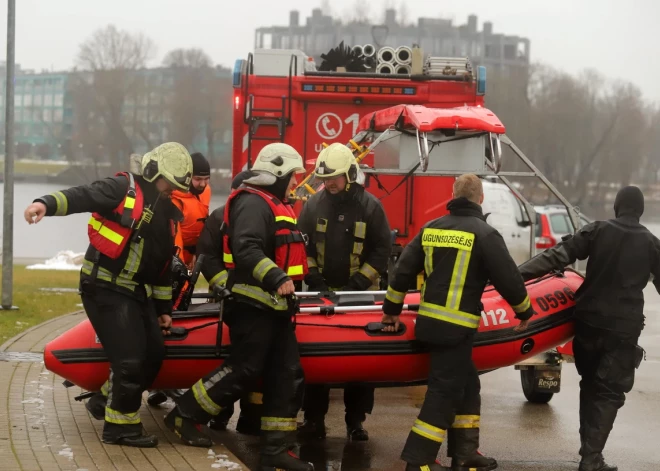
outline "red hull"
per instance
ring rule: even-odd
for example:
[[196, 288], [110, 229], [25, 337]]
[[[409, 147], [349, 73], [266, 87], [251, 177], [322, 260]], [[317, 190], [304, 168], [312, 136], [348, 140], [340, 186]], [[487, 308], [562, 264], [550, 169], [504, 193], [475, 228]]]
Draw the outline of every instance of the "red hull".
[[[298, 314], [296, 333], [299, 344], [301, 359], [307, 383], [341, 384], [348, 382], [370, 382], [379, 387], [420, 383], [427, 379], [429, 358], [414, 336], [415, 312], [403, 312], [401, 319], [406, 328], [404, 332], [395, 334], [369, 333], [364, 329], [330, 327], [334, 325], [365, 326], [371, 322], [380, 322], [382, 314], [378, 312], [358, 312], [328, 316], [315, 314]], [[573, 296], [583, 279], [578, 275], [567, 271], [564, 277], [554, 276], [528, 283], [528, 292], [537, 313], [527, 331], [518, 334], [511, 329], [518, 323], [511, 308], [494, 289], [487, 290], [482, 297], [484, 309], [480, 326], [476, 337], [473, 358], [478, 369], [484, 371], [512, 365], [532, 356], [566, 343], [573, 337]], [[98, 390], [108, 377], [108, 362], [89, 322], [85, 320], [47, 344], [44, 353], [46, 368], [86, 390]], [[222, 347], [220, 357], [215, 356], [215, 343], [217, 327], [214, 325], [190, 332], [183, 340], [166, 341], [167, 355], [153, 388], [189, 388], [200, 378], [220, 365], [228, 353], [229, 341], [228, 328], [224, 325]], [[213, 321], [213, 317], [175, 318], [174, 326], [189, 328]], [[419, 294], [408, 294], [405, 302], [411, 304], [419, 303]], [[323, 326], [311, 326], [305, 324], [323, 324]]]

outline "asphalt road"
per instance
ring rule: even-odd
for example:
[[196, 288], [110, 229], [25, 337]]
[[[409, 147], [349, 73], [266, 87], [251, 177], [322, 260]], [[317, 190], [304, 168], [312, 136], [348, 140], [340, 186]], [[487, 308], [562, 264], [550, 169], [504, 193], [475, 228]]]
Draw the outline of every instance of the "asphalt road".
[[[482, 387], [481, 452], [498, 459], [500, 470], [513, 471], [577, 471], [579, 458], [578, 413], [578, 376], [572, 363], [564, 365], [562, 377], [562, 391], [544, 406], [526, 402], [521, 390], [519, 372], [512, 367], [481, 375]], [[301, 456], [314, 463], [316, 470], [403, 470], [406, 464], [399, 459], [402, 447], [423, 400], [425, 387], [381, 389], [376, 391], [376, 403], [373, 413], [364, 424], [370, 434], [369, 442], [353, 443], [347, 441], [343, 417], [342, 391], [333, 389], [330, 412], [326, 418], [329, 438], [319, 441], [302, 443]], [[647, 359], [637, 371], [636, 383], [618, 417], [604, 453], [607, 461], [618, 465], [620, 471], [660, 471], [660, 327], [660, 297], [650, 283], [645, 292], [647, 324], [639, 343], [647, 350]], [[258, 438], [242, 436], [233, 430], [238, 412], [229, 424], [230, 431], [213, 433], [214, 440], [227, 446], [252, 470], [258, 470]]]

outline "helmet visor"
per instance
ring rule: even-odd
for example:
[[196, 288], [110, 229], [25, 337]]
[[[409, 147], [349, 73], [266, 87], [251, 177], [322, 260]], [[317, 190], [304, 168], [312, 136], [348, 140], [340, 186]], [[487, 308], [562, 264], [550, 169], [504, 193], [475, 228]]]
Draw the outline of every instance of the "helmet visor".
[[341, 174], [338, 169], [335, 169], [328, 166], [325, 161], [322, 161], [316, 168], [314, 172], [316, 177], [322, 179], [326, 179], [333, 178]]

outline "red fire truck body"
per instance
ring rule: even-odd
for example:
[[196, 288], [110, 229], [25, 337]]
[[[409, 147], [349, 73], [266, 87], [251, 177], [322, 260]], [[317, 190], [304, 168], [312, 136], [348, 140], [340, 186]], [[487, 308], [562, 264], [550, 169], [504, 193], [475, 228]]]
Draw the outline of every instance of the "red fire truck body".
[[[237, 60], [234, 71], [234, 87], [232, 177], [251, 164], [262, 147], [273, 142], [285, 142], [298, 150], [306, 161], [308, 170], [313, 169], [315, 161], [324, 144], [336, 142], [346, 143], [356, 135], [362, 119], [375, 112], [401, 104], [418, 105], [435, 108], [484, 107], [485, 68], [480, 67], [476, 78], [472, 75], [407, 75], [302, 71], [296, 51], [290, 50], [288, 67], [283, 64], [261, 74], [253, 73], [261, 57], [268, 59], [282, 51], [259, 51], [245, 60]], [[400, 185], [407, 171], [366, 178], [365, 187], [381, 199], [392, 229], [397, 231], [397, 243], [403, 245], [412, 238], [426, 221], [446, 214], [445, 205], [450, 198], [454, 177], [431, 175], [411, 175]], [[373, 154], [361, 163], [373, 166]]]

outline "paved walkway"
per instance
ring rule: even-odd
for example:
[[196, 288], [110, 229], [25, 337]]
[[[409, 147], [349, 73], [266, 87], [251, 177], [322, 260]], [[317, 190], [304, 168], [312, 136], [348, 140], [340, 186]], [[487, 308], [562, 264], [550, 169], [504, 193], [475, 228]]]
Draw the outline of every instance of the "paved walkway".
[[210, 450], [185, 446], [163, 424], [163, 417], [171, 405], [164, 409], [148, 407], [145, 400], [140, 412], [145, 429], [159, 438], [158, 448], [142, 449], [104, 444], [100, 440], [103, 424], [90, 416], [82, 403], [73, 398], [83, 392], [79, 387], [65, 388], [62, 384], [63, 379], [46, 370], [40, 355], [45, 344], [85, 318], [84, 312], [80, 312], [57, 318], [29, 329], [0, 346], [0, 356], [9, 352], [33, 352], [22, 356], [12, 355], [10, 361], [0, 361], [0, 468], [4, 471], [21, 470], [25, 471], [42, 470], [92, 471], [97, 470], [141, 471], [228, 470], [235, 471], [249, 469], [221, 444], [222, 434], [212, 433], [213, 441], [218, 444]]

